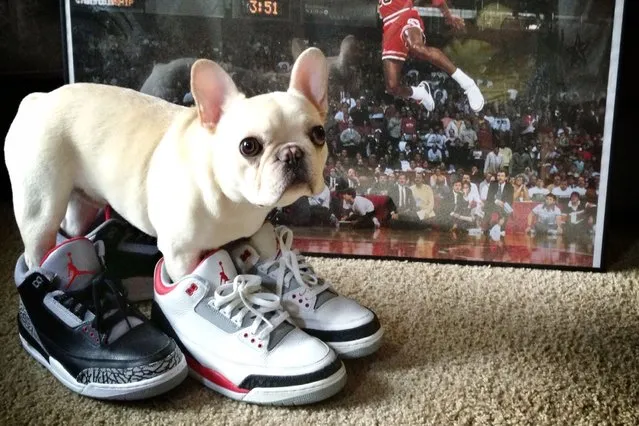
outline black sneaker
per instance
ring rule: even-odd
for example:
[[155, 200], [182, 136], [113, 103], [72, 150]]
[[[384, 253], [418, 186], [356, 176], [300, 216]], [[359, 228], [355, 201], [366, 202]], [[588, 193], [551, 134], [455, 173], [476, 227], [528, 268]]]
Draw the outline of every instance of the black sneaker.
[[82, 237], [64, 241], [46, 255], [39, 268], [28, 270], [23, 257], [19, 259], [14, 273], [20, 299], [18, 318], [19, 337], [26, 351], [48, 369], [60, 382], [73, 391], [85, 396], [102, 399], [120, 399], [129, 400], [147, 398], [163, 393], [180, 384], [188, 373], [185, 357], [173, 340], [153, 326], [140, 312], [127, 303], [120, 280], [110, 278], [100, 263], [93, 244], [90, 240]]
[[[99, 212], [86, 237], [95, 243], [98, 251], [98, 255], [102, 258], [103, 264], [107, 266], [113, 276], [121, 280], [126, 290], [128, 300], [132, 302], [148, 301], [153, 299], [153, 274], [156, 264], [163, 257], [157, 246], [157, 239], [142, 232], [130, 224], [109, 207]], [[60, 229], [57, 238], [58, 244], [70, 238]]]

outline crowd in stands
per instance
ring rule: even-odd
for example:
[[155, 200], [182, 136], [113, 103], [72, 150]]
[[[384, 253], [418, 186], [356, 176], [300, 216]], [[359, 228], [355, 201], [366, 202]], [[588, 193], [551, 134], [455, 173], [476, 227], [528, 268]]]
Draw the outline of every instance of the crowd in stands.
[[[293, 205], [274, 213], [277, 221], [291, 225], [321, 226], [391, 227], [504, 234], [508, 220], [513, 220], [515, 203], [534, 203], [526, 218], [526, 231], [533, 233], [562, 233], [576, 224], [583, 235], [591, 234], [596, 218], [605, 106], [605, 98], [580, 99], [573, 94], [558, 93], [541, 99], [539, 85], [548, 93], [546, 81], [536, 79], [519, 91], [511, 89], [498, 101], [488, 103], [479, 114], [472, 113], [464, 95], [454, 81], [428, 64], [408, 61], [404, 69], [404, 83], [414, 86], [424, 79], [429, 82], [436, 104], [435, 112], [429, 113], [419, 104], [390, 97], [385, 93], [379, 37], [359, 40], [363, 49], [346, 82], [332, 82], [329, 117], [326, 128], [330, 154], [325, 169], [326, 186], [324, 193], [301, 199]], [[138, 65], [172, 60], [186, 54], [206, 56], [218, 61], [231, 73], [238, 87], [248, 95], [283, 89], [288, 85], [288, 73], [294, 61], [290, 38], [284, 31], [250, 32], [240, 26], [223, 31], [222, 48], [215, 47], [205, 38], [187, 49], [167, 37], [151, 33], [142, 40], [123, 44], [121, 38], [111, 35], [99, 38], [87, 35], [75, 57], [88, 80], [130, 87], [140, 86], [150, 70]], [[319, 46], [329, 56], [339, 54], [339, 42], [345, 35], [336, 33], [333, 37], [307, 41], [309, 45]], [[474, 74], [481, 88], [493, 84]], [[168, 99], [179, 104], [183, 99]]]
[[[434, 113], [429, 113], [419, 104], [391, 98], [384, 93], [384, 83], [381, 72], [369, 72], [357, 92], [342, 92], [338, 98], [333, 98], [327, 130], [330, 153], [325, 170], [326, 186], [324, 193], [303, 199], [277, 213], [275, 220], [297, 226], [330, 226], [383, 227], [456, 231], [503, 236], [507, 228], [506, 223], [522, 212], [514, 209], [515, 203], [527, 203], [524, 232], [554, 235], [560, 233], [587, 237], [592, 234], [596, 219], [605, 106], [605, 98], [580, 101], [572, 94], [558, 93], [543, 102], [510, 89], [501, 100], [487, 104], [479, 114], [471, 113], [464, 94], [451, 79], [427, 65], [409, 62], [405, 66], [404, 82], [413, 86], [423, 79], [429, 81], [437, 105]], [[366, 70], [380, 68], [379, 47], [372, 42], [360, 68]]]

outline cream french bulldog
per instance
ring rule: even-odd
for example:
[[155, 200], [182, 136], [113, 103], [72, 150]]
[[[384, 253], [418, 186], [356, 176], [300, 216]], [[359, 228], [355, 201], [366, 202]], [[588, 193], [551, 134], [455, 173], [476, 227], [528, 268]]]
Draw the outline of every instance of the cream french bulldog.
[[191, 89], [196, 105], [188, 109], [133, 90], [104, 85], [78, 83], [63, 86], [49, 93], [31, 93], [22, 102], [5, 140], [5, 159], [12, 187], [14, 212], [25, 248], [25, 260], [30, 268], [36, 267], [48, 250], [54, 247], [59, 226], [70, 236], [82, 235], [100, 207], [108, 204], [133, 225], [157, 239], [171, 279], [177, 280], [195, 268], [203, 253], [237, 239], [250, 236], [259, 230], [271, 208], [289, 205], [301, 196], [320, 193], [324, 185], [322, 174], [327, 155], [323, 125], [327, 114], [328, 68], [326, 58], [318, 48], [308, 48], [298, 57], [293, 67], [288, 90], [248, 98], [240, 93], [229, 75], [216, 63], [201, 58], [191, 67]]

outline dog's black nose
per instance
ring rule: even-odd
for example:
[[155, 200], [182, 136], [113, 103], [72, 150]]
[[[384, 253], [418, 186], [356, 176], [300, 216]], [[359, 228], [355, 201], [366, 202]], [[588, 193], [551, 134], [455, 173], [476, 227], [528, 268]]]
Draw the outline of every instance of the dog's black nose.
[[304, 153], [299, 147], [293, 146], [288, 146], [283, 148], [279, 151], [278, 156], [279, 160], [285, 163], [290, 164], [295, 164], [300, 161], [303, 157]]

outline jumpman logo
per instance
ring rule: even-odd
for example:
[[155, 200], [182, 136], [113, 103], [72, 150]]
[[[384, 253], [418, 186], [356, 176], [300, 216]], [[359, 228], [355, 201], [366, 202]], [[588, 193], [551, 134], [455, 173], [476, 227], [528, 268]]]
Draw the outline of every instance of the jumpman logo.
[[67, 268], [69, 281], [65, 289], [69, 288], [77, 277], [83, 275], [92, 275], [96, 272], [88, 270], [81, 270], [76, 267], [73, 261], [71, 252], [68, 252], [67, 255], [68, 259]]
[[220, 285], [221, 285], [228, 282], [229, 280], [228, 276], [226, 275], [224, 269], [223, 264], [220, 260], [219, 265], [221, 269], [220, 273]]

